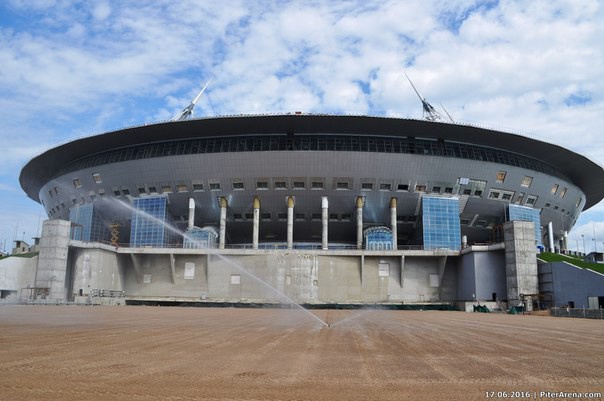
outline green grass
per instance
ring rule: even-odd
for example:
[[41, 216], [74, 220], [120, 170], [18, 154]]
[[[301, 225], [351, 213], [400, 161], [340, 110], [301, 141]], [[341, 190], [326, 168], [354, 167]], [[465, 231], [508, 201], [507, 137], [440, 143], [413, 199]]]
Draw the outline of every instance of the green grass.
[[558, 254], [544, 252], [540, 254], [539, 253], [538, 258], [546, 262], [556, 262], [563, 261], [573, 265], [581, 268], [593, 270], [598, 272], [604, 274], [604, 265], [595, 263], [586, 262], [581, 259], [577, 257], [559, 254]]
[[0, 260], [3, 259], [11, 257], [15, 257], [30, 258], [37, 256], [40, 253], [38, 252], [28, 252], [30, 253], [17, 254], [0, 257]]

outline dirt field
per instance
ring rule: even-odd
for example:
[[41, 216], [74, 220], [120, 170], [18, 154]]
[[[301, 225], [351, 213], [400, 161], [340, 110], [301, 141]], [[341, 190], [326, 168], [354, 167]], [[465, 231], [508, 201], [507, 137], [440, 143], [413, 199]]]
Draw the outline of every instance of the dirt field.
[[509, 398], [534, 399], [577, 399], [542, 396], [541, 391], [604, 392], [604, 321], [457, 312], [316, 310], [314, 314], [329, 323], [329, 328], [300, 310], [222, 309], [161, 307], [0, 306], [0, 400], [227, 400], [476, 400]]

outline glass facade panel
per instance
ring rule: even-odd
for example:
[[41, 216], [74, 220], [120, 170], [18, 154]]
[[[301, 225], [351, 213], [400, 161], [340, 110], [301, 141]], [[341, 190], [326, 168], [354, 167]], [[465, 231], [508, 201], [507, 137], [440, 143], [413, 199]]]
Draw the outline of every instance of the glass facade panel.
[[176, 243], [176, 236], [174, 232], [169, 229], [170, 225], [169, 217], [167, 207], [167, 198], [163, 196], [155, 196], [157, 197], [137, 198], [133, 200], [133, 208], [131, 228], [130, 245], [134, 247], [162, 247]]
[[381, 226], [379, 227], [372, 227], [365, 229], [364, 233], [365, 243], [365, 249], [372, 250], [392, 250], [392, 246], [393, 236], [390, 229], [386, 227]]
[[94, 204], [76, 205], [70, 209], [70, 214], [69, 218], [72, 224], [70, 238], [76, 240], [97, 242], [107, 240], [110, 235], [109, 230], [106, 225], [100, 217], [98, 213], [94, 208]]
[[425, 250], [442, 249], [460, 250], [461, 245], [461, 236], [459, 206], [459, 200], [456, 198], [422, 197], [422, 214], [423, 244]]

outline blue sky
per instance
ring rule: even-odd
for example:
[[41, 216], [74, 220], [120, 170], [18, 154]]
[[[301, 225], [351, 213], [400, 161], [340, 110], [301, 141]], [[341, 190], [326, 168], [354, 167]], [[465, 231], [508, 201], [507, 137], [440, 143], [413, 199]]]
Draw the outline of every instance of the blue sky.
[[[268, 1], [145, 1], [5, 0], [0, 3], [0, 139], [3, 150], [0, 173], [0, 249], [10, 249], [14, 238], [30, 241], [46, 217], [40, 206], [26, 197], [18, 183], [19, 170], [32, 157], [59, 144], [78, 138], [119, 128], [170, 119], [186, 106], [209, 78], [213, 80], [196, 107], [195, 116], [254, 113], [311, 112], [421, 118], [421, 105], [404, 75], [405, 70], [421, 92], [435, 106], [443, 104], [456, 121], [508, 131], [555, 143], [580, 153], [600, 164], [604, 163], [604, 46], [604, 3], [595, 0], [541, 1], [406, 0], [392, 1]], [[594, 244], [604, 250], [604, 201], [582, 214], [570, 237], [571, 248], [593, 250]]]

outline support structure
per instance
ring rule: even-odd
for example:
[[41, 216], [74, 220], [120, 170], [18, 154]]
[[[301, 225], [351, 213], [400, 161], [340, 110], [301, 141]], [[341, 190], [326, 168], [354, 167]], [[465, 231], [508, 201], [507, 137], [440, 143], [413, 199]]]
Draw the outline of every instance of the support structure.
[[287, 198], [287, 249], [293, 249], [293, 227], [294, 207], [294, 199], [292, 195]]
[[393, 250], [397, 250], [397, 241], [398, 243], [397, 234], [397, 198], [393, 197], [392, 196], [390, 203], [390, 215], [391, 221], [392, 243], [392, 248]]
[[328, 197], [324, 196], [322, 198], [322, 249], [327, 251], [328, 247]]
[[253, 249], [258, 249], [259, 235], [259, 230], [260, 208], [260, 200], [258, 196], [255, 196], [253, 202]]
[[357, 216], [357, 249], [362, 249], [363, 239], [363, 209], [364, 203], [363, 198], [359, 196], [356, 200]]
[[554, 237], [553, 228], [553, 223], [551, 222], [549, 222], [547, 228], [548, 226], [548, 244], [550, 252], [555, 253]]
[[224, 250], [225, 246], [226, 223], [226, 214], [228, 203], [226, 197], [220, 197], [220, 219], [219, 242], [219, 248]]

